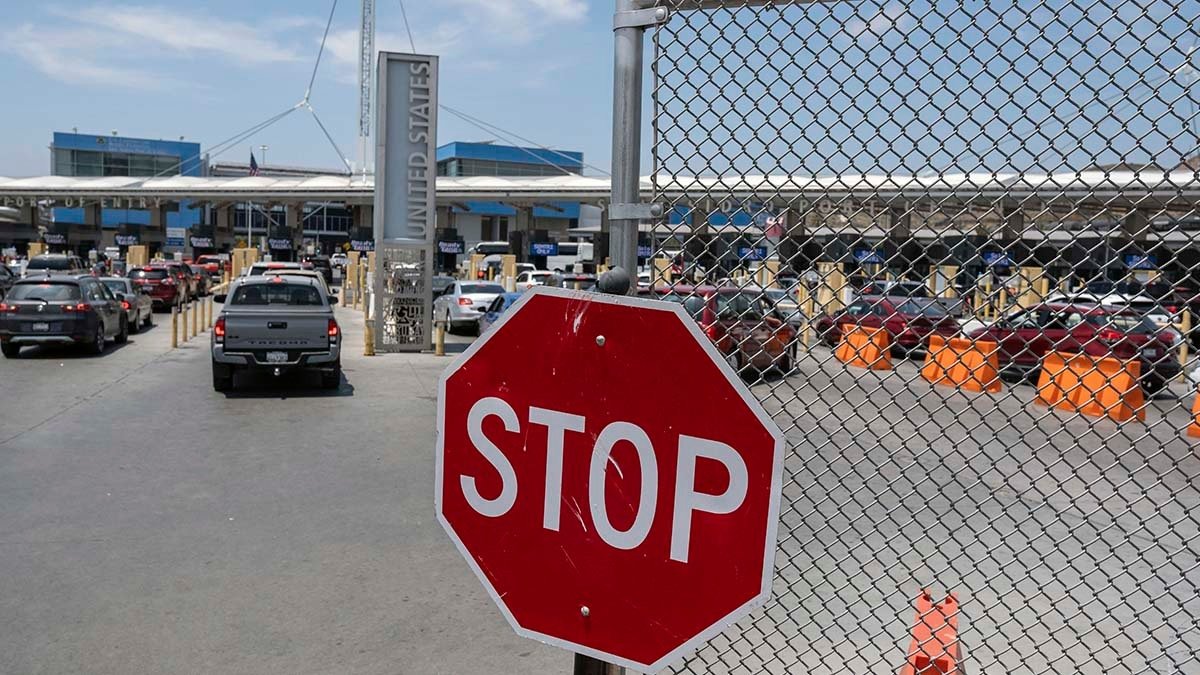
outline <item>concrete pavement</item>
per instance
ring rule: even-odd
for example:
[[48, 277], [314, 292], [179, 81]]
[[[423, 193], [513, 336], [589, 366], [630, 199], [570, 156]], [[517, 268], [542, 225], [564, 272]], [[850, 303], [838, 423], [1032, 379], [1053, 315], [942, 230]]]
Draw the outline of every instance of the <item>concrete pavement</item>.
[[339, 309], [346, 335], [345, 380], [338, 392], [322, 392], [314, 379], [279, 388], [267, 378], [239, 382], [239, 391], [226, 397], [211, 391], [206, 335], [174, 351], [169, 349], [169, 315], [155, 315], [161, 326], [98, 359], [67, 352], [29, 353], [18, 361], [0, 361], [5, 393], [0, 412], [0, 673], [446, 673], [565, 673], [570, 669], [570, 654], [515, 637], [432, 516], [435, 379], [449, 360], [428, 356], [361, 357], [361, 314]]

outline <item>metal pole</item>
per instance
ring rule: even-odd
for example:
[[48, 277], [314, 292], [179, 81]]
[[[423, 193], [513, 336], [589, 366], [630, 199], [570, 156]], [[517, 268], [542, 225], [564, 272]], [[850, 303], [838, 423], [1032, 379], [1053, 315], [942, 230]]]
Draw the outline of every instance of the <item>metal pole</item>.
[[[641, 113], [643, 90], [643, 78], [644, 28], [635, 26], [614, 29], [614, 84], [613, 107], [612, 184], [610, 206], [616, 204], [637, 204], [640, 200]], [[638, 224], [637, 219], [610, 219], [609, 255], [612, 265], [621, 267], [636, 277]], [[639, 10], [638, 0], [616, 0], [616, 12]]]
[[601, 661], [592, 657], [579, 654], [575, 654], [574, 660], [573, 675], [623, 675], [624, 669], [618, 666]]

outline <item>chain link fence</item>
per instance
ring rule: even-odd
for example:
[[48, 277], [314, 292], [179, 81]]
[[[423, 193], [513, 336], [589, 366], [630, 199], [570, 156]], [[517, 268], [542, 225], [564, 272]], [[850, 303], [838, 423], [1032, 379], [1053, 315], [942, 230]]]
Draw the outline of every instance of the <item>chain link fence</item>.
[[1200, 534], [1194, 366], [1200, 294], [1199, 66], [1200, 2], [1091, 1], [741, 3], [661, 1], [668, 19], [650, 32], [652, 191], [666, 215], [639, 228], [650, 277], [639, 292], [685, 304], [790, 437], [773, 600], [673, 670], [680, 673], [896, 673], [906, 661], [917, 595], [956, 596], [961, 668], [972, 673], [1200, 673]]

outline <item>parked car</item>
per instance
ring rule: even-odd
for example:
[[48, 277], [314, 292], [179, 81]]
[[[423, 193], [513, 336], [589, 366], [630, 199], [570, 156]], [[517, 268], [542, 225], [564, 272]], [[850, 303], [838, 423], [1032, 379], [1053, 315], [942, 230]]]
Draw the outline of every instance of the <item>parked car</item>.
[[918, 298], [928, 298], [932, 295], [926, 283], [915, 281], [902, 281], [870, 280], [858, 291], [857, 295], [864, 296], [888, 296]]
[[948, 337], [959, 333], [959, 324], [950, 314], [944, 304], [929, 298], [864, 296], [857, 299], [841, 311], [819, 317], [816, 322], [817, 335], [828, 345], [834, 346], [841, 340], [845, 325], [854, 325], [872, 329], [882, 328], [887, 330], [893, 350], [902, 355], [927, 349], [930, 335], [937, 334]]
[[150, 297], [153, 309], [165, 309], [181, 306], [184, 301], [185, 286], [179, 282], [178, 276], [169, 269], [161, 266], [134, 268], [128, 272], [127, 276], [137, 288], [144, 289]]
[[295, 262], [256, 262], [249, 267], [244, 271], [243, 276], [261, 276], [270, 272], [289, 269], [296, 270], [304, 269], [301, 263]]
[[0, 305], [0, 350], [5, 358], [17, 358], [24, 345], [73, 344], [86, 346], [94, 355], [103, 353], [107, 339], [112, 338], [118, 343], [124, 343], [129, 335], [125, 312], [120, 303], [104, 285], [91, 275], [49, 275], [41, 278], [24, 279], [15, 284]]
[[151, 268], [158, 268], [167, 269], [171, 274], [179, 288], [182, 296], [181, 303], [186, 303], [198, 296], [197, 283], [189, 268], [184, 263], [170, 262], [152, 261], [149, 266]]
[[27, 262], [24, 272], [25, 277], [49, 274], [57, 274], [70, 275], [87, 273], [90, 269], [78, 256], [69, 254], [42, 254], [33, 257]]
[[1001, 371], [1033, 378], [1040, 372], [1042, 358], [1051, 351], [1107, 356], [1125, 360], [1138, 359], [1141, 364], [1141, 384], [1148, 394], [1156, 393], [1181, 372], [1177, 353], [1158, 327], [1136, 311], [1115, 310], [1092, 304], [1044, 303], [1005, 317], [992, 324], [970, 330], [968, 337], [998, 342]]
[[327, 285], [331, 285], [333, 281], [333, 269], [329, 256], [319, 255], [309, 255], [304, 257], [303, 262], [309, 263], [313, 269], [320, 273], [324, 278]]
[[479, 331], [481, 335], [489, 330], [500, 318], [523, 294], [519, 292], [507, 292], [495, 298], [488, 306], [484, 314], [479, 320]]
[[1171, 337], [1173, 344], [1182, 340], [1182, 333], [1175, 324], [1176, 318], [1173, 313], [1152, 297], [1145, 295], [1118, 293], [1097, 294], [1089, 292], [1071, 293], [1051, 293], [1044, 301], [1050, 303], [1096, 304], [1111, 311], [1130, 310], [1142, 315]]
[[761, 293], [730, 287], [676, 285], [670, 288], [655, 289], [644, 294], [658, 299], [682, 304], [689, 315], [693, 317], [735, 370], [741, 372], [748, 368], [760, 372], [774, 368], [784, 373], [789, 372], [795, 362], [797, 331], [766, 303]]
[[344, 253], [339, 252], [331, 255], [330, 258], [330, 262], [332, 266], [338, 269], [344, 269], [348, 262], [348, 256]]
[[126, 314], [126, 321], [130, 333], [138, 333], [144, 327], [153, 326], [153, 302], [148, 290], [143, 287], [135, 286], [131, 279], [119, 277], [101, 277], [100, 281], [115, 297], [121, 305]]
[[441, 293], [444, 292], [447, 287], [454, 283], [455, 279], [453, 277], [444, 275], [434, 275], [432, 279], [432, 292], [435, 297]]
[[227, 258], [219, 254], [207, 254], [196, 257], [194, 264], [203, 268], [211, 276], [219, 276], [224, 270]]
[[0, 299], [4, 298], [8, 291], [17, 281], [19, 277], [9, 266], [0, 263]]
[[552, 284], [557, 275], [553, 272], [541, 270], [533, 270], [531, 271], [523, 271], [516, 277], [515, 286], [518, 290], [528, 290], [534, 286]]
[[211, 346], [213, 389], [221, 392], [232, 389], [236, 372], [253, 370], [269, 372], [277, 376], [291, 370], [313, 370], [320, 373], [323, 389], [334, 389], [339, 386], [342, 373], [340, 360], [341, 330], [334, 316], [334, 310], [321, 279], [300, 277], [256, 276], [236, 280], [228, 294], [217, 294], [214, 299], [225, 304], [212, 330]]
[[505, 292], [504, 288], [498, 284], [486, 282], [456, 281], [433, 300], [433, 315], [436, 320], [441, 320], [451, 332], [457, 329], [479, 330], [480, 326], [479, 320], [494, 299]]
[[802, 312], [795, 295], [788, 291], [781, 289], [765, 289], [763, 293], [768, 303], [791, 325], [798, 328], [803, 325], [806, 318]]

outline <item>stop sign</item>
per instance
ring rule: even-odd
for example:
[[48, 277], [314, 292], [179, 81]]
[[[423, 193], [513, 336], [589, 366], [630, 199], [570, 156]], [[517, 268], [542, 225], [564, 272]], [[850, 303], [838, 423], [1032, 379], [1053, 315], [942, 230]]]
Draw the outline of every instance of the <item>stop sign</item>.
[[526, 294], [444, 374], [439, 385], [436, 503], [439, 520], [514, 629], [522, 635], [636, 669], [656, 671], [761, 604], [770, 594], [782, 473], [783, 435], [696, 324], [678, 304], [541, 287]]

